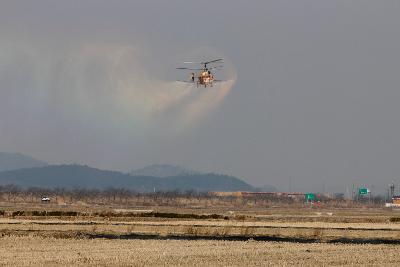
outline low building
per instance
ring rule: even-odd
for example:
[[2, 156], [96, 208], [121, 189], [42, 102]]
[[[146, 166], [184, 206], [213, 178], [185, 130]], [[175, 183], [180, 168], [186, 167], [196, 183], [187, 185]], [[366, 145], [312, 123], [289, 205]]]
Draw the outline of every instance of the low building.
[[400, 207], [400, 196], [393, 196], [391, 200], [391, 203], [385, 203], [385, 207]]

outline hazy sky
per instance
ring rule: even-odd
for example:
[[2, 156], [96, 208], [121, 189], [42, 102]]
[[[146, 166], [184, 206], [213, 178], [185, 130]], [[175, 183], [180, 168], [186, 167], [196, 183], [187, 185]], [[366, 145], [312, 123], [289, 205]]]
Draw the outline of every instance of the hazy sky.
[[[52, 163], [81, 163], [100, 168], [126, 171], [154, 163], [169, 163], [205, 171], [211, 171], [235, 175], [255, 185], [271, 184], [288, 191], [290, 176], [293, 189], [301, 191], [343, 191], [354, 182], [383, 189], [392, 179], [400, 183], [400, 1], [346, 0], [207, 1], [148, 1], [88, 1], [4, 1], [0, 1], [0, 151], [21, 152]], [[188, 76], [175, 70], [181, 61], [215, 58], [224, 57], [226, 68], [218, 76], [229, 81], [212, 88], [198, 89], [174, 81]]]

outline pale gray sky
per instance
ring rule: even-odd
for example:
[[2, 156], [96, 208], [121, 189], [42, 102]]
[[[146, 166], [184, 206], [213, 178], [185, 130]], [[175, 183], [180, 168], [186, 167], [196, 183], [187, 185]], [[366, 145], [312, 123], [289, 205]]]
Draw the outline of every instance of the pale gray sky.
[[[271, 184], [287, 191], [292, 176], [294, 190], [305, 191], [326, 190], [343, 191], [354, 182], [382, 188], [394, 179], [400, 183], [400, 87], [400, 1], [346, 0], [207, 1], [107, 1], [103, 0], [69, 1], [0, 1], [0, 150], [25, 153], [52, 163], [77, 162], [97, 167], [124, 171], [154, 163], [180, 164], [186, 167], [236, 175], [255, 185]], [[226, 59], [227, 70], [220, 75], [234, 82], [203, 91], [194, 90], [173, 82], [184, 75], [174, 70], [182, 60], [221, 57]]]

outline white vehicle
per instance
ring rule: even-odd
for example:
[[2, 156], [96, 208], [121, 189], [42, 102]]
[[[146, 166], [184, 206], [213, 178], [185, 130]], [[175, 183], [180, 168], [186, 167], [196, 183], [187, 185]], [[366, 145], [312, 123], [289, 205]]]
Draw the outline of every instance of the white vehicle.
[[41, 201], [44, 202], [50, 202], [50, 198], [46, 196], [45, 196], [41, 198]]

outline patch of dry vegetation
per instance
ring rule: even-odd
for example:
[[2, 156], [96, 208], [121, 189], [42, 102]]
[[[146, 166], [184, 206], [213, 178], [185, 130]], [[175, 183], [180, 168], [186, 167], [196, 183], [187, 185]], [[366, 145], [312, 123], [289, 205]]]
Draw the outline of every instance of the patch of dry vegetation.
[[247, 238], [256, 238], [265, 240], [277, 238], [284, 239], [300, 239], [327, 242], [337, 242], [334, 240], [350, 240], [355, 239], [359, 242], [377, 242], [398, 243], [400, 236], [400, 224], [387, 223], [383, 224], [365, 223], [361, 224], [347, 223], [297, 222], [264, 222], [213, 220], [171, 220], [145, 221], [135, 220], [129, 221], [103, 220], [84, 218], [77, 218], [73, 220], [61, 220], [56, 218], [36, 220], [3, 218], [0, 222], [0, 233], [11, 235], [16, 232], [20, 235], [27, 235], [31, 233], [41, 236], [57, 236], [74, 237], [81, 234], [85, 236], [100, 236], [107, 235], [116, 238], [124, 238], [131, 235], [148, 235], [168, 237], [174, 236], [204, 238], [212, 237]]
[[363, 265], [398, 266], [400, 262], [400, 251], [398, 246], [392, 245], [355, 245], [333, 244], [309, 244], [251, 241], [230, 241], [200, 240], [196, 241], [176, 240], [147, 240], [63, 239], [32, 237], [19, 237], [12, 236], [0, 238], [0, 265], [5, 266], [104, 266], [158, 266], [162, 265], [179, 266], [264, 266], [268, 265], [281, 266], [304, 265], [326, 266]]

